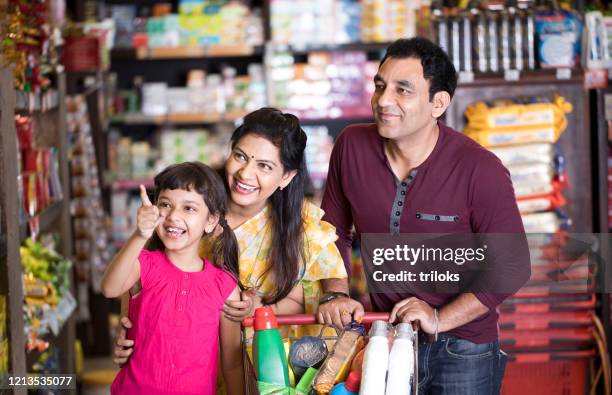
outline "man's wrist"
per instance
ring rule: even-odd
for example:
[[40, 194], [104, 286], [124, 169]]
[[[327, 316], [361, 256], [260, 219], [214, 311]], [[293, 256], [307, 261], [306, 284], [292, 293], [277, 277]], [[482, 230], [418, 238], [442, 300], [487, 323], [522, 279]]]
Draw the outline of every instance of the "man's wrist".
[[327, 292], [323, 294], [319, 300], [319, 305], [321, 305], [329, 302], [335, 299], [342, 298], [351, 298], [348, 294], [344, 292], [335, 291], [333, 292]]

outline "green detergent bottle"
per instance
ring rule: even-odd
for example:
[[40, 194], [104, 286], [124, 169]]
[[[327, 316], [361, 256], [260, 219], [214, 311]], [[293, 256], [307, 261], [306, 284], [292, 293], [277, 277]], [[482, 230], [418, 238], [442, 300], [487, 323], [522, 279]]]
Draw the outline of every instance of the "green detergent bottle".
[[279, 331], [275, 315], [270, 307], [263, 307], [255, 310], [254, 325], [255, 331], [253, 341], [253, 359], [255, 372], [257, 376], [257, 381], [268, 383], [289, 386], [290, 382], [287, 362], [284, 345]]

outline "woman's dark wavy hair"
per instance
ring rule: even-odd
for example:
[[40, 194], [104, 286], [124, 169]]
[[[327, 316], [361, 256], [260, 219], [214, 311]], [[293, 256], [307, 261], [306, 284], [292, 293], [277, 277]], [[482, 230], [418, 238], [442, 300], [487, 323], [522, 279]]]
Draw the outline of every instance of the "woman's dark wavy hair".
[[456, 88], [458, 79], [457, 72], [453, 64], [444, 50], [430, 40], [420, 37], [415, 37], [408, 39], [398, 39], [389, 46], [379, 65], [379, 69], [387, 58], [403, 59], [408, 58], [419, 59], [423, 68], [423, 73], [425, 80], [429, 81], [430, 86], [429, 93], [430, 102], [436, 93], [442, 91], [446, 91], [452, 99]]
[[307, 137], [300, 125], [298, 118], [291, 114], [282, 112], [273, 108], [261, 108], [245, 116], [244, 123], [235, 130], [231, 138], [231, 146], [232, 150], [243, 137], [253, 134], [264, 138], [279, 148], [281, 162], [285, 173], [297, 169], [297, 173], [285, 188], [276, 190], [269, 199], [271, 204], [272, 237], [267, 269], [262, 276], [273, 275], [276, 286], [272, 293], [264, 296], [262, 303], [267, 304], [273, 304], [288, 295], [298, 279], [301, 266], [306, 260], [306, 255], [304, 247], [304, 226], [302, 212], [307, 174], [305, 162], [305, 150]]
[[[168, 166], [154, 178], [154, 203], [158, 200], [161, 191], [178, 189], [195, 192], [201, 195], [210, 213], [214, 215], [219, 215], [219, 224], [222, 228], [222, 234], [215, 239], [212, 252], [213, 256], [209, 257], [213, 264], [229, 273], [239, 282], [239, 263], [238, 244], [233, 231], [227, 223], [225, 218], [227, 211], [227, 192], [223, 181], [217, 172], [200, 162], [185, 162]], [[154, 250], [161, 250], [165, 247], [155, 232], [147, 248]], [[204, 235], [204, 237], [212, 237], [212, 233]]]

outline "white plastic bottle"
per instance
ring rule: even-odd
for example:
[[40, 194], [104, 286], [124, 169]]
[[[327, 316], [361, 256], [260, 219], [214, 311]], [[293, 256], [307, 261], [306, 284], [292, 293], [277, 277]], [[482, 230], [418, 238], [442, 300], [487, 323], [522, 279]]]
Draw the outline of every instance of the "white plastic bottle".
[[412, 379], [414, 369], [414, 352], [413, 339], [414, 333], [410, 323], [401, 323], [396, 326], [396, 334], [389, 357], [388, 364], [388, 371], [386, 391], [386, 395], [411, 395]]
[[360, 395], [379, 395], [384, 393], [389, 354], [388, 325], [386, 321], [374, 321], [370, 330], [369, 339], [364, 355], [361, 380]]

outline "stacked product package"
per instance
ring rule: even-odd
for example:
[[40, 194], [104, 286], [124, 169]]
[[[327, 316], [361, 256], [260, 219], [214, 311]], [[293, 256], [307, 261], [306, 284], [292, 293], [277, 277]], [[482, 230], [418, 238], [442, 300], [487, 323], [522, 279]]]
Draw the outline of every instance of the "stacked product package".
[[468, 123], [464, 131], [467, 135], [493, 152], [503, 163], [509, 169], [526, 233], [554, 233], [567, 226], [568, 222], [558, 209], [566, 203], [560, 191], [567, 185], [564, 160], [556, 143], [567, 126], [566, 113], [571, 111], [572, 106], [560, 96], [556, 96], [552, 101], [542, 98], [533, 98], [500, 100], [490, 103], [478, 102], [469, 106], [466, 111]]
[[38, 116], [28, 116], [16, 115], [15, 120], [18, 142], [18, 158], [20, 158], [19, 168], [18, 195], [23, 204], [23, 212], [21, 218], [28, 218], [33, 231], [37, 233], [36, 220], [35, 216], [53, 204], [64, 199], [59, 174], [59, 159], [55, 148], [46, 147], [38, 142], [44, 142], [45, 137], [40, 135], [41, 124], [45, 120]]
[[252, 62], [248, 67], [248, 75], [237, 75], [237, 70], [232, 67], [223, 67], [220, 74], [209, 74], [202, 70], [189, 70], [185, 87], [169, 87], [166, 82], [147, 82], [143, 84], [139, 84], [132, 89], [120, 91], [114, 100], [113, 111], [118, 114], [117, 119], [125, 118], [128, 123], [133, 115], [137, 118], [141, 115], [152, 117], [179, 116], [193, 114], [203, 117], [208, 116], [224, 119], [233, 120], [242, 116], [246, 113], [262, 107], [266, 104], [264, 75], [262, 65]]
[[525, 71], [540, 68], [576, 68], [580, 63], [582, 26], [581, 17], [574, 11], [561, 10], [550, 7], [536, 7], [534, 1], [470, 1], [468, 6], [463, 8], [442, 8], [442, 1], [433, 0], [432, 5], [432, 30], [436, 41], [449, 55], [458, 71], [470, 73], [481, 72]]
[[168, 3], [161, 3], [154, 5], [152, 15], [139, 16], [138, 6], [123, 4], [109, 6], [111, 18], [116, 22], [115, 46], [120, 48], [139, 47], [157, 48], [178, 47], [192, 47], [212, 45], [233, 45], [237, 44], [258, 45], [263, 44], [263, 23], [258, 11], [252, 11], [245, 5], [240, 2], [229, 1], [181, 0], [178, 6], [178, 14], [171, 13], [172, 5]]
[[361, 38], [362, 42], [391, 42], [399, 38], [412, 37], [416, 35], [416, 11], [421, 5], [421, 1], [389, 0], [366, 0], [361, 2], [363, 8], [362, 13]]
[[47, 234], [39, 243], [28, 238], [20, 248], [21, 264], [23, 268], [24, 300], [24, 319], [25, 325], [24, 332], [27, 337], [27, 350], [37, 349], [42, 352], [46, 350], [49, 346], [48, 342], [43, 339], [49, 333], [58, 336], [64, 322], [69, 318], [76, 306], [76, 302], [70, 291], [70, 287], [72, 271], [72, 262], [57, 253], [56, 248], [57, 240]]
[[308, 138], [305, 151], [307, 169], [311, 180], [315, 189], [319, 190], [323, 190], [326, 181], [331, 153], [333, 146], [333, 140], [326, 125], [318, 125], [316, 126], [302, 126]]
[[80, 309], [79, 318], [84, 320], [89, 318], [88, 305], [88, 288], [90, 284], [95, 292], [100, 292], [100, 285], [106, 265], [110, 261], [109, 236], [105, 222], [105, 215], [103, 206], [100, 182], [94, 144], [88, 115], [86, 99], [82, 96], [67, 97], [67, 127], [69, 132], [71, 156], [71, 212], [73, 224], [78, 296]]
[[572, 111], [572, 105], [559, 95], [551, 98], [520, 98], [490, 102], [477, 102], [468, 107], [465, 114], [469, 123], [463, 132], [493, 152], [509, 170], [528, 240], [531, 259], [531, 278], [523, 288], [500, 306], [500, 338], [502, 347], [511, 355], [503, 388], [509, 393], [519, 391], [529, 384], [534, 388], [546, 388], [554, 393], [582, 393], [586, 380], [588, 360], [594, 356], [593, 344], [598, 335], [594, 329], [594, 314], [595, 300], [592, 287], [593, 279], [588, 260], [589, 246], [574, 239], [566, 233], [571, 223], [561, 210], [566, 203], [561, 191], [569, 185], [562, 156], [556, 144], [568, 125], [566, 114]]
[[294, 64], [292, 55], [281, 52], [275, 53], [267, 63], [269, 80], [268, 96], [272, 105], [290, 112], [303, 119], [354, 118], [371, 118], [371, 110], [368, 103], [373, 87], [371, 81], [377, 70], [377, 63], [367, 60], [366, 52], [356, 51], [333, 52], [310, 52], [306, 63]]
[[270, 5], [270, 21], [272, 37], [272, 42], [279, 44], [286, 44], [296, 46], [340, 44], [359, 41], [360, 31], [359, 22], [361, 14], [361, 7], [359, 1], [348, 0], [313, 1], [309, 0], [271, 0]]

